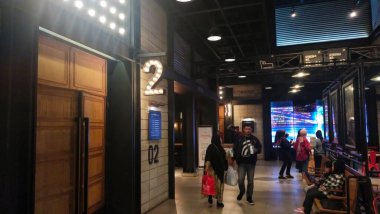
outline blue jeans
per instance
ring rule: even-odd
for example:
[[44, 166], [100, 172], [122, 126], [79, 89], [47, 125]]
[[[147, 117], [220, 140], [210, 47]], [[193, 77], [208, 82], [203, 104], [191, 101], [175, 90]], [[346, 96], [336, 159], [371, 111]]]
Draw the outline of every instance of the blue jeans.
[[255, 164], [240, 163], [238, 166], [238, 182], [240, 193], [241, 194], [243, 195], [244, 194], [246, 190], [245, 187], [245, 176], [247, 175], [248, 184], [247, 185], [247, 193], [246, 195], [247, 199], [252, 199], [254, 185], [253, 178], [254, 180]]

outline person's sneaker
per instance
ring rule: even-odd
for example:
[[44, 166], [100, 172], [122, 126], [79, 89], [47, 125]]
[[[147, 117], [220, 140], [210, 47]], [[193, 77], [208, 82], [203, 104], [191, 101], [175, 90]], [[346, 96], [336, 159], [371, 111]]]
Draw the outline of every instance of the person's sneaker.
[[277, 178], [280, 179], [285, 179], [287, 178], [281, 175]]
[[242, 198], [244, 194], [243, 193], [239, 193], [238, 197], [237, 195], [237, 199], [239, 202]]
[[254, 201], [250, 198], [248, 198], [247, 201], [250, 205], [255, 205]]
[[219, 208], [223, 208], [224, 206], [225, 205], [221, 202], [217, 202], [217, 207]]
[[287, 175], [286, 178], [289, 179], [293, 179], [295, 178], [291, 175]]

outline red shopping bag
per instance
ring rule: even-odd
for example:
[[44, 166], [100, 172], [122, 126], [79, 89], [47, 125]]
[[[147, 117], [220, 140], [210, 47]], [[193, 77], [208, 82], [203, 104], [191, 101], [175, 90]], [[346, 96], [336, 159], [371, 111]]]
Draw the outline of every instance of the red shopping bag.
[[212, 196], [216, 195], [215, 186], [215, 182], [214, 177], [210, 175], [206, 172], [203, 176], [202, 179], [202, 194], [206, 196], [212, 195]]

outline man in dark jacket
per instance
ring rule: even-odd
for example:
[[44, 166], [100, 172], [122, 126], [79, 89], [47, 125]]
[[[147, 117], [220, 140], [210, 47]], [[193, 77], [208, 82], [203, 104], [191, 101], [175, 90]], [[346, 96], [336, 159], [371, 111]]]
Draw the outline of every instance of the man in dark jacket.
[[252, 197], [253, 193], [254, 183], [253, 183], [255, 168], [257, 160], [257, 154], [261, 153], [262, 145], [258, 138], [252, 135], [252, 127], [248, 125], [245, 126], [243, 126], [243, 136], [240, 136], [234, 144], [233, 150], [234, 158], [238, 165], [238, 181], [240, 193], [237, 197], [237, 200], [240, 201], [245, 193], [245, 185], [244, 183], [246, 174], [247, 176], [248, 183], [247, 186], [247, 192], [246, 196], [248, 204], [255, 205]]

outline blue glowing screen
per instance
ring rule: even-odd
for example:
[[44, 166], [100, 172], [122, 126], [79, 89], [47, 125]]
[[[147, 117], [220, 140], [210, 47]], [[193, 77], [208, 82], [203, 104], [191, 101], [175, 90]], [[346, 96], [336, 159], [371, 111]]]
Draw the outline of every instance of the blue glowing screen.
[[299, 129], [306, 128], [308, 135], [309, 140], [311, 136], [315, 136], [315, 132], [318, 130], [323, 130], [324, 126], [323, 117], [323, 104], [320, 100], [315, 103], [306, 105], [293, 105], [293, 101], [282, 101], [280, 102], [271, 102], [271, 124], [272, 142], [274, 142], [275, 134], [277, 130], [285, 130], [289, 135], [288, 139], [296, 139], [297, 133]]

